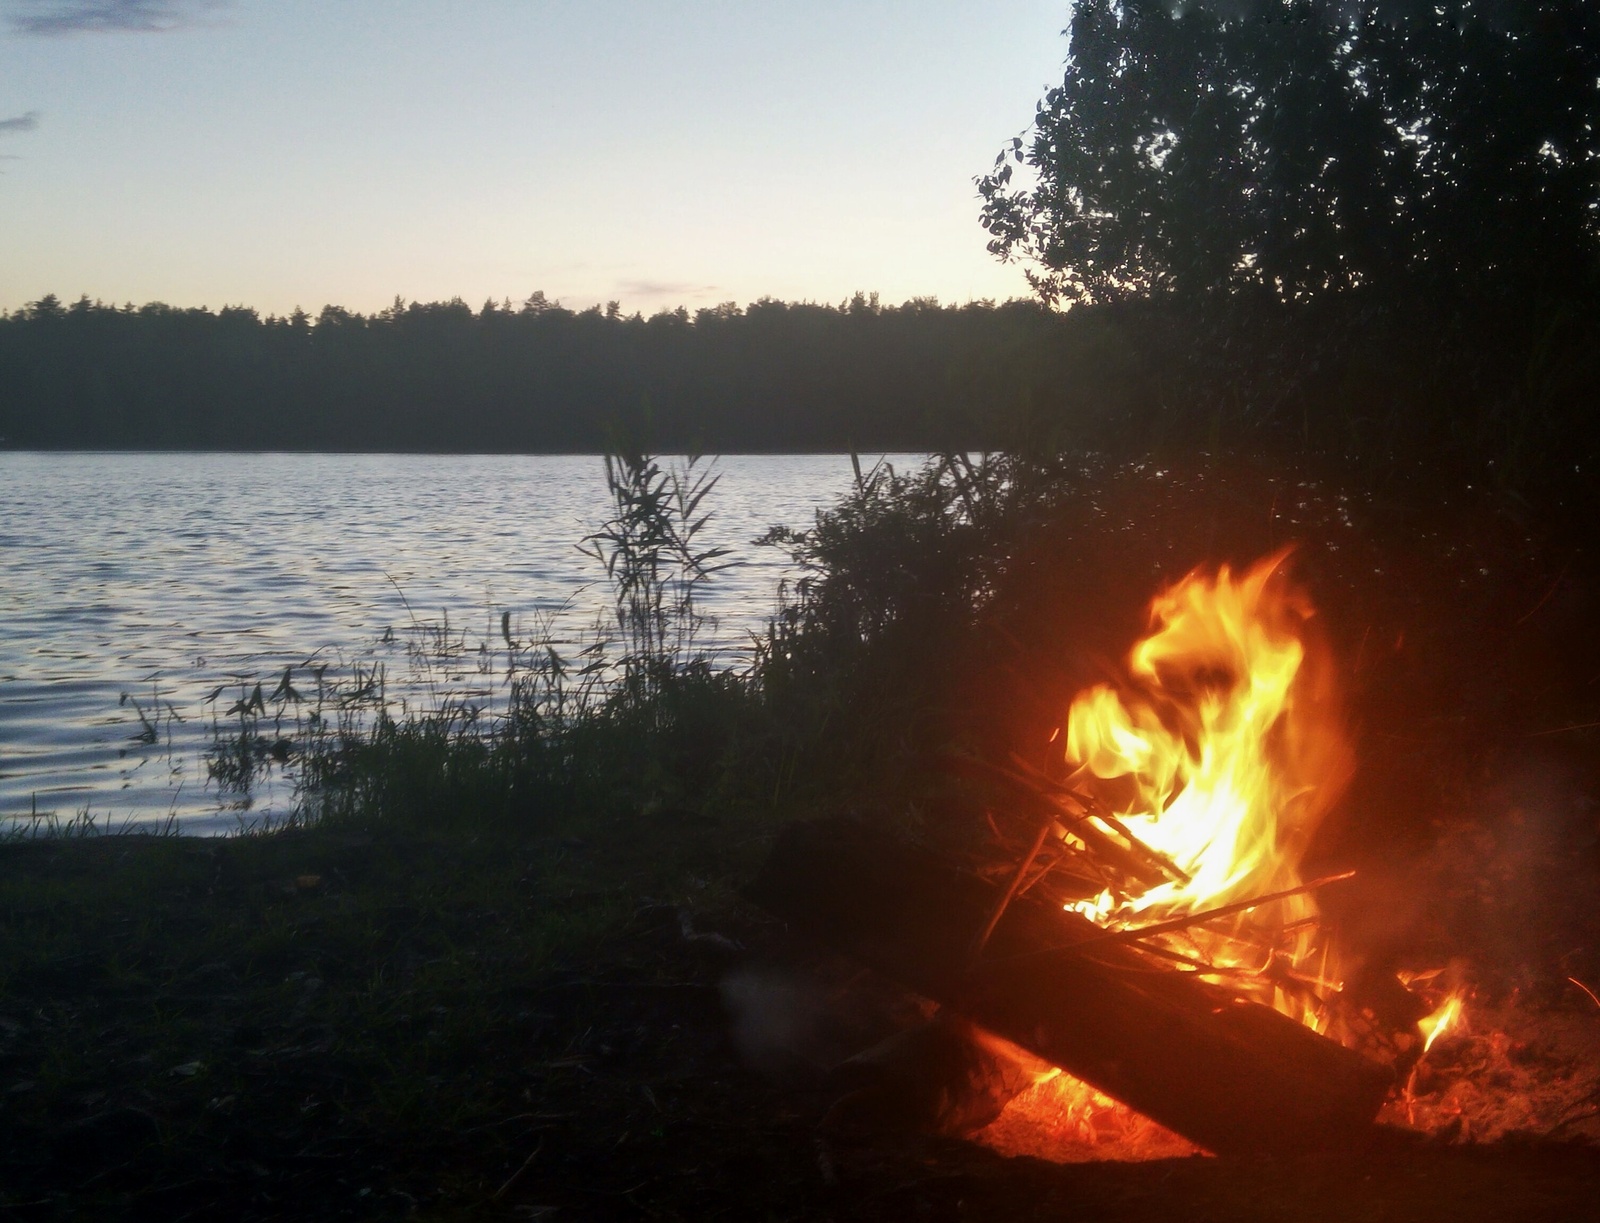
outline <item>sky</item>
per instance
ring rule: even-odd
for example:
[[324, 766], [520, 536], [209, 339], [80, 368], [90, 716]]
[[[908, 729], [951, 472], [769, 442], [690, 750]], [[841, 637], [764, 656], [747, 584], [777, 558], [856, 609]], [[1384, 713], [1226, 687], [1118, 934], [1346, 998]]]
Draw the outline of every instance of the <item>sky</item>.
[[628, 313], [763, 298], [839, 302], [859, 289], [896, 303], [919, 295], [951, 303], [1028, 295], [1022, 273], [987, 254], [973, 181], [1031, 121], [1038, 98], [1062, 77], [1066, 0], [0, 0], [0, 310], [50, 295], [187, 306], [241, 304], [276, 313], [333, 303], [368, 312], [404, 300], [523, 300], [537, 289], [575, 309], [616, 299]]

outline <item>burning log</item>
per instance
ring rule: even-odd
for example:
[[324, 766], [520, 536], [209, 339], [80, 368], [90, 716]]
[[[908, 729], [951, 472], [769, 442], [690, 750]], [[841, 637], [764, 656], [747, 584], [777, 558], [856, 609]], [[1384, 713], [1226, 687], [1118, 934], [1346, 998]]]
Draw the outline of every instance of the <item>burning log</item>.
[[[1005, 890], [925, 849], [850, 821], [825, 821], [787, 829], [747, 894], [770, 912], [1079, 1078], [1217, 1154], [1296, 1150], [1348, 1143], [1364, 1135], [1393, 1084], [1393, 1069], [1371, 1062], [1286, 1016], [1147, 954], [1132, 942], [1104, 939], [1104, 928], [1029, 895], [1014, 895], [993, 925], [981, 958], [973, 960], [974, 939], [992, 920]], [[1082, 941], [1082, 951], [1060, 950]]]

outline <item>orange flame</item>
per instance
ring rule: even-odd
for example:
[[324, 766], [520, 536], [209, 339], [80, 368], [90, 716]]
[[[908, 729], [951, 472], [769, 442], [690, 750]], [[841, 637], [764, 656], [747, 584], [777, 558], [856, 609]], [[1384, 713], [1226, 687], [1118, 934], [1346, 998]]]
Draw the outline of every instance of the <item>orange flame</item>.
[[[1102, 830], [1111, 831], [1112, 820], [1177, 868], [1171, 880], [1138, 891], [1107, 891], [1072, 908], [1103, 924], [1144, 925], [1301, 885], [1300, 860], [1320, 819], [1343, 788], [1351, 769], [1329, 660], [1310, 628], [1315, 612], [1309, 599], [1281, 572], [1287, 549], [1257, 562], [1237, 578], [1228, 566], [1194, 571], [1152, 600], [1150, 633], [1130, 652], [1126, 684], [1093, 686], [1074, 699], [1067, 720], [1065, 751], [1073, 788], [1090, 796]], [[1315, 1027], [1319, 1017], [1295, 982], [1326, 985], [1330, 967], [1317, 943], [1315, 900], [1301, 894], [1187, 934], [1187, 948], [1218, 969], [1244, 970], [1258, 979], [1261, 999]], [[1286, 926], [1295, 930], [1290, 946], [1274, 936]]]

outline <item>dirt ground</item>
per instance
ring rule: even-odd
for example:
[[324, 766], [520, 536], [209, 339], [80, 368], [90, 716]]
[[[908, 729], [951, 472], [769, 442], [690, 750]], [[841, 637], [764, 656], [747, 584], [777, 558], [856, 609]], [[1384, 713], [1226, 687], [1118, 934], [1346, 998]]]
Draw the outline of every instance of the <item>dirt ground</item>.
[[[775, 923], [731, 896], [650, 900], [642, 883], [584, 894], [569, 873], [584, 849], [558, 838], [454, 846], [315, 835], [227, 843], [109, 841], [0, 847], [0, 1218], [911, 1220], [1486, 1220], [1591, 1218], [1600, 1210], [1600, 1150], [1520, 1134], [1489, 1145], [1450, 1144], [1386, 1129], [1362, 1149], [1292, 1161], [1188, 1158], [1067, 1164], [1002, 1156], [975, 1142], [882, 1133], [844, 1135], [820, 1124], [835, 1096], [825, 1066], [906, 1018], [907, 1000], [796, 943]], [[546, 949], [552, 911], [574, 924]]]

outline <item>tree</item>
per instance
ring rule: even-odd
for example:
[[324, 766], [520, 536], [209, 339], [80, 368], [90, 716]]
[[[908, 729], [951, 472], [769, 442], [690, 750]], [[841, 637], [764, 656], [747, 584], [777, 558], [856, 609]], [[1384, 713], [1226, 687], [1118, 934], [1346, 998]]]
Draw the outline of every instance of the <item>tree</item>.
[[[1456, 293], [1483, 302], [1594, 301], [1600, 281], [1600, 7], [1589, 0], [1255, 0], [1075, 0], [1065, 78], [1040, 103], [1030, 137], [1014, 141], [979, 184], [991, 252], [1030, 263], [1029, 278], [1045, 301], [1107, 302], [1130, 297], [1191, 297], [1219, 291], [1292, 303], [1355, 290], [1422, 301]], [[1028, 184], [1013, 179], [1019, 165], [1033, 173]]]

